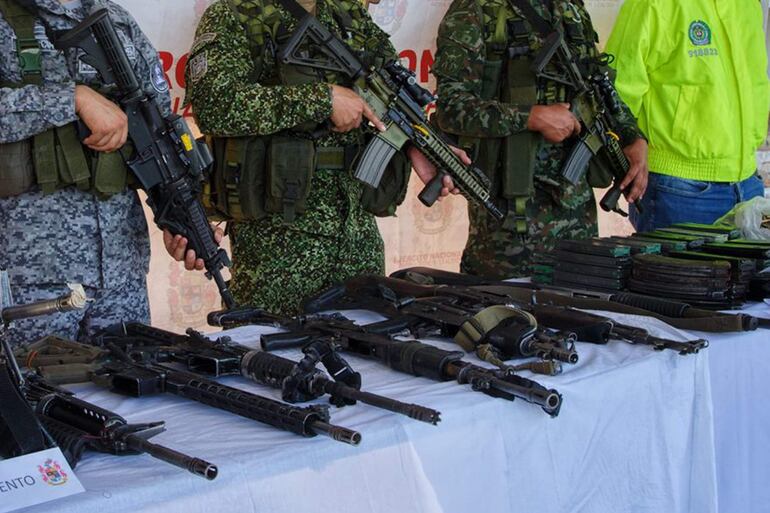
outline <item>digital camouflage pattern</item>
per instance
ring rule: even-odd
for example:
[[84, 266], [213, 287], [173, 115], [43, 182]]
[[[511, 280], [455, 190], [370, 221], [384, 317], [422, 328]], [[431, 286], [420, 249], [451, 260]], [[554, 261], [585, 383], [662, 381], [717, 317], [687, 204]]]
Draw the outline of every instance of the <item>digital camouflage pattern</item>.
[[[0, 268], [8, 269], [15, 300], [19, 303], [55, 297], [67, 290], [66, 283], [83, 283], [90, 296], [96, 298], [85, 313], [73, 313], [54, 321], [49, 318], [36, 322], [30, 320], [19, 322], [11, 331], [11, 340], [35, 339], [52, 332], [65, 336], [76, 336], [80, 331], [78, 324], [82, 321], [85, 335], [91, 328], [123, 320], [149, 321], [149, 310], [145, 280], [149, 265], [150, 248], [146, 220], [136, 192], [128, 191], [100, 201], [92, 194], [69, 187], [47, 196], [35, 190], [18, 196], [0, 200]], [[74, 102], [74, 83], [83, 83], [98, 88], [102, 85], [94, 69], [79, 62], [74, 50], [64, 54], [54, 49], [48, 38], [43, 24], [38, 21], [37, 38], [42, 51], [43, 85], [18, 88], [0, 87], [0, 143], [24, 140], [48, 129], [75, 121]], [[166, 113], [170, 113], [168, 89], [153, 78], [161, 68], [157, 53], [133, 19], [122, 7], [110, 2], [98, 2], [107, 7], [136, 72], [145, 90], [153, 94]], [[75, 9], [66, 9], [56, 0], [34, 0], [49, 29], [60, 31], [72, 28], [98, 3], [92, 0], [85, 0]], [[13, 31], [0, 14], [0, 83], [18, 83], [21, 78]]]
[[[482, 99], [484, 84], [484, 66], [492, 50], [493, 36], [505, 28], [505, 47], [514, 47], [532, 56], [542, 47], [543, 40], [508, 0], [454, 0], [439, 28], [437, 53], [433, 71], [438, 83], [438, 107], [441, 128], [453, 134], [472, 137], [503, 137], [526, 130], [531, 106], [501, 102], [499, 97]], [[528, 234], [519, 234], [504, 230], [481, 209], [469, 203], [470, 235], [461, 264], [463, 272], [499, 278], [531, 275], [532, 253], [553, 249], [557, 239], [591, 237], [599, 232], [592, 189], [586, 184], [574, 187], [561, 178], [561, 167], [570, 150], [570, 145], [541, 143], [534, 173], [535, 194], [527, 205]], [[596, 57], [598, 37], [582, 1], [551, 0], [551, 9], [546, 8], [549, 2], [535, 0], [531, 3], [539, 13], [565, 33], [573, 54], [579, 58]], [[538, 104], [547, 104], [564, 100], [568, 93], [554, 83], [540, 82], [538, 89]], [[630, 143], [640, 135], [633, 116], [626, 108], [620, 120], [622, 127], [620, 134], [624, 143]], [[505, 12], [502, 25], [499, 12]], [[515, 35], [512, 27], [520, 28]]]
[[[383, 243], [372, 215], [363, 211], [360, 205], [362, 185], [348, 172], [317, 170], [312, 180], [307, 210], [288, 225], [278, 213], [256, 221], [235, 223], [231, 226], [233, 262], [231, 288], [238, 303], [258, 305], [280, 314], [296, 314], [303, 298], [358, 273], [384, 273]], [[235, 0], [247, 14], [240, 18], [225, 0], [216, 2], [207, 9], [198, 27], [187, 70], [187, 101], [191, 102], [203, 133], [222, 136], [268, 135], [309, 123], [324, 123], [331, 114], [330, 83], [341, 83], [337, 77], [327, 74], [321, 83], [282, 86], [275, 55], [274, 31], [281, 25], [289, 33], [297, 23], [290, 14], [269, 0]], [[342, 38], [373, 55], [392, 59], [396, 55], [387, 35], [375, 25], [359, 2], [318, 0], [316, 17], [342, 37], [342, 31], [333, 10], [345, 10], [353, 20], [354, 39]], [[359, 141], [362, 133], [358, 130], [345, 134], [330, 134], [317, 141], [318, 146], [342, 146]]]

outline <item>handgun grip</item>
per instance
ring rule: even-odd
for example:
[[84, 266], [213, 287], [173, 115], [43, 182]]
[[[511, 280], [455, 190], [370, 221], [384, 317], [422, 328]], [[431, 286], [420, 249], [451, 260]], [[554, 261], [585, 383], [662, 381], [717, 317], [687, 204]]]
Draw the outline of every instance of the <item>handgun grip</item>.
[[419, 200], [427, 207], [431, 207], [438, 199], [441, 195], [441, 192], [444, 186], [443, 181], [444, 177], [448, 174], [439, 171], [437, 174], [418, 195]]

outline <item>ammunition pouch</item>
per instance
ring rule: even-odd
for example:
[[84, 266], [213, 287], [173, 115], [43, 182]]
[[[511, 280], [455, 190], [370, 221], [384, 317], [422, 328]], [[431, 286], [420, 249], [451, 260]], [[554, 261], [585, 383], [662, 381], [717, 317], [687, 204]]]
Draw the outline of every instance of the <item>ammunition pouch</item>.
[[5, 144], [0, 144], [0, 198], [6, 198], [15, 196], [24, 193], [31, 189], [35, 182], [35, 177], [32, 159], [31, 144], [31, 140], [26, 140], [18, 142]]
[[[73, 185], [84, 191], [92, 191], [101, 197], [105, 197], [122, 192], [126, 187], [128, 179], [128, 170], [119, 153], [101, 153], [91, 152], [84, 148], [79, 139], [74, 123], [62, 127], [54, 128], [23, 141], [5, 144], [0, 144], [0, 162], [4, 163], [0, 171], [0, 198], [12, 197], [29, 191], [36, 183], [44, 194], [50, 194], [60, 189]], [[132, 152], [131, 147], [128, 145], [123, 148], [123, 152]]]
[[[226, 220], [240, 221], [260, 219], [270, 214], [282, 213], [286, 223], [290, 223], [307, 209], [307, 200], [310, 193], [312, 179], [316, 170], [330, 170], [348, 173], [361, 147], [357, 144], [345, 147], [317, 147], [311, 139], [287, 136], [215, 138], [210, 140], [213, 150], [215, 164], [202, 189], [202, 201], [210, 219], [219, 221]], [[361, 199], [362, 207], [368, 212], [381, 216], [392, 215], [405, 196], [411, 169], [407, 158], [399, 153], [392, 160], [387, 169], [381, 185], [376, 189], [364, 186]]]

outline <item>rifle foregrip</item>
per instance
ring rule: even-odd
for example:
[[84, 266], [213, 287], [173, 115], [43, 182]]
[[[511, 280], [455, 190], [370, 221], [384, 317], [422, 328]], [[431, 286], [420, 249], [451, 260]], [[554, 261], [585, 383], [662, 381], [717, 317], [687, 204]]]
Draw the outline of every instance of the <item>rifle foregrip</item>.
[[419, 200], [427, 207], [433, 206], [440, 196], [443, 188], [443, 180], [446, 175], [446, 173], [439, 172], [426, 186], [418, 195]]
[[261, 346], [263, 350], [268, 352], [299, 347], [303, 346], [311, 340], [311, 338], [308, 334], [281, 333], [265, 335], [261, 335]]

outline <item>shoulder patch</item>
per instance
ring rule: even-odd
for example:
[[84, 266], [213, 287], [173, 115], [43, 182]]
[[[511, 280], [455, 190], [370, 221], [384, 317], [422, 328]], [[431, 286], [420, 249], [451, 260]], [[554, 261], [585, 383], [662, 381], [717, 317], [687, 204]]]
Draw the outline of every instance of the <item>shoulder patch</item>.
[[151, 74], [150, 79], [153, 87], [156, 91], [160, 93], [164, 93], [169, 91], [169, 85], [165, 78], [165, 74], [159, 63], [156, 63], [152, 68], [150, 74]]
[[193, 43], [190, 53], [194, 54], [207, 45], [216, 40], [218, 33], [208, 32], [202, 34], [197, 37]]
[[195, 55], [189, 62], [189, 66], [190, 80], [195, 83], [205, 76], [208, 70], [207, 54], [205, 52]]

